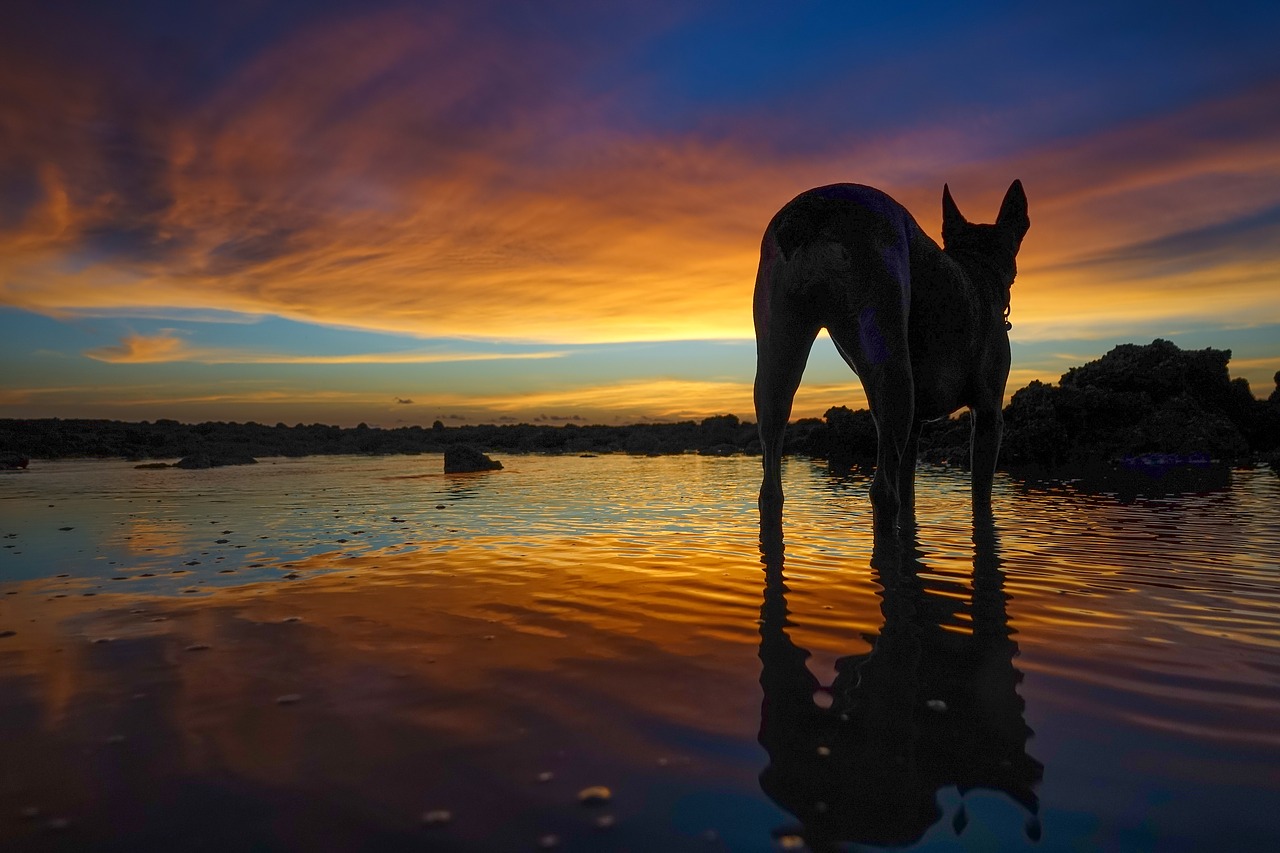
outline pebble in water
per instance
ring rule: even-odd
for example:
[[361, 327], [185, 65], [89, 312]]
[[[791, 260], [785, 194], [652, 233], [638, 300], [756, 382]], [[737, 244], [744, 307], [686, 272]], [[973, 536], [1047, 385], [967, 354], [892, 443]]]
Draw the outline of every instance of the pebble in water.
[[610, 801], [612, 797], [612, 793], [608, 787], [604, 786], [591, 786], [581, 790], [578, 794], [578, 799], [581, 805], [592, 806], [602, 805]]

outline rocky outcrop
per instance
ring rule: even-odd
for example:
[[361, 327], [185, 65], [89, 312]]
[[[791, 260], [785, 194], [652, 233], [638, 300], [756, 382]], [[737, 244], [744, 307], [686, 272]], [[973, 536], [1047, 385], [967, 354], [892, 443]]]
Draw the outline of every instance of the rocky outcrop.
[[446, 449], [444, 455], [444, 473], [465, 473], [503, 469], [502, 463], [491, 458], [474, 447], [467, 445], [454, 445]]

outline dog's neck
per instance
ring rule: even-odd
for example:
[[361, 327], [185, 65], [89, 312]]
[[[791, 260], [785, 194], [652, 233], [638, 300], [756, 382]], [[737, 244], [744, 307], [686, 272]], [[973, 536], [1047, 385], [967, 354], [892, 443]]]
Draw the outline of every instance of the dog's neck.
[[968, 276], [977, 294], [987, 306], [992, 317], [998, 319], [1007, 329], [1012, 326], [1008, 321], [1011, 302], [1011, 287], [1016, 271], [1016, 262], [1012, 255], [992, 258], [991, 253], [961, 246], [948, 246], [943, 250]]

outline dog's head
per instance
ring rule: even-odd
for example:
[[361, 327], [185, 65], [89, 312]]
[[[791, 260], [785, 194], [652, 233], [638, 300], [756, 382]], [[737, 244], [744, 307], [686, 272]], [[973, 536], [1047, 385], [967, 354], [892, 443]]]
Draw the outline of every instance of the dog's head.
[[1002, 284], [1007, 288], [1012, 284], [1016, 271], [1015, 257], [1030, 224], [1027, 209], [1027, 199], [1020, 181], [1015, 179], [1006, 193], [995, 223], [991, 225], [969, 223], [960, 212], [949, 191], [949, 187], [944, 184], [942, 232], [944, 251], [982, 259], [985, 265], [1001, 271]]

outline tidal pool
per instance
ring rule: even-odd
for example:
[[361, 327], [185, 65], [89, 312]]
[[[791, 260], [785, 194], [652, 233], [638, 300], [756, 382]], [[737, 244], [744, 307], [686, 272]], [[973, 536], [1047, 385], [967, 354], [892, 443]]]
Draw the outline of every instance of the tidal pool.
[[1106, 493], [1079, 483], [997, 479], [994, 523], [974, 525], [962, 472], [923, 467], [918, 480], [918, 536], [894, 554], [872, 548], [866, 472], [836, 472], [804, 459], [786, 460], [785, 554], [761, 555], [756, 501], [758, 458], [505, 456], [503, 472], [445, 476], [439, 456], [287, 459], [209, 471], [141, 470], [119, 461], [40, 462], [0, 479], [0, 850], [518, 850], [741, 851], [903, 848], [926, 850], [1273, 850], [1280, 844], [1280, 522], [1280, 478], [1267, 468], [1234, 470], [1212, 485]]

